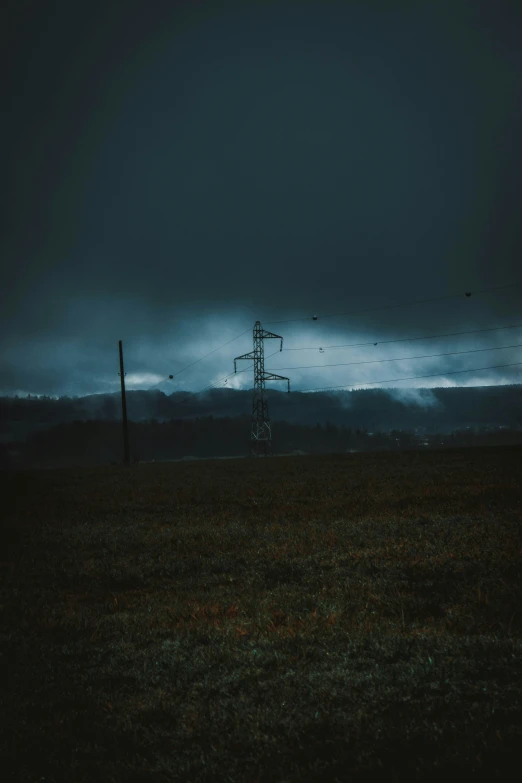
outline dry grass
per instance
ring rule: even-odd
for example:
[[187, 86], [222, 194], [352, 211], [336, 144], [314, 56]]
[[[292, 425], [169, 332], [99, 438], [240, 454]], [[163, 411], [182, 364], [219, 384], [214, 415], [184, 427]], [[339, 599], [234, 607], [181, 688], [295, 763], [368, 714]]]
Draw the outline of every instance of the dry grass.
[[129, 783], [156, 781], [270, 783], [302, 781], [437, 780], [453, 771], [489, 780], [507, 776], [522, 741], [522, 446], [467, 450], [200, 462], [19, 473], [0, 479], [5, 508], [0, 573], [3, 732], [0, 749], [14, 781]]

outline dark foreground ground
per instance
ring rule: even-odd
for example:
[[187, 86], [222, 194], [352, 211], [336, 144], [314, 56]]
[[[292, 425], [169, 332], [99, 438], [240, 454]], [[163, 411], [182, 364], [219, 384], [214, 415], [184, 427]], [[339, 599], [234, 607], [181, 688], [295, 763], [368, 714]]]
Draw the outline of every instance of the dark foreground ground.
[[148, 783], [156, 780], [246, 783], [442, 780], [452, 773], [475, 780], [512, 780], [522, 753], [522, 446], [465, 450], [198, 462], [5, 474], [0, 480], [2, 496], [0, 627], [2, 780], [54, 783]]

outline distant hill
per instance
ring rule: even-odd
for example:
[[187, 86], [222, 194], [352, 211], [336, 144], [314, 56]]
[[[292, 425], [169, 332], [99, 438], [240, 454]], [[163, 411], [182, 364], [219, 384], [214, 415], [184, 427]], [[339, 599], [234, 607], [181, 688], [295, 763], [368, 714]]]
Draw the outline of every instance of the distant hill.
[[[418, 389], [398, 388], [308, 393], [267, 390], [270, 420], [311, 427], [317, 424], [366, 429], [371, 432], [388, 432], [393, 429], [445, 433], [469, 427], [522, 427], [522, 384], [495, 386]], [[62, 397], [0, 398], [0, 442], [25, 441], [31, 433], [62, 423], [78, 421], [118, 421], [121, 417], [121, 396], [118, 392], [74, 398]], [[129, 420], [137, 422], [156, 420], [161, 422], [173, 419], [192, 419], [211, 416], [218, 418], [251, 415], [252, 392], [227, 389], [215, 389], [202, 394], [177, 392], [168, 396], [161, 391], [127, 391], [127, 407]]]

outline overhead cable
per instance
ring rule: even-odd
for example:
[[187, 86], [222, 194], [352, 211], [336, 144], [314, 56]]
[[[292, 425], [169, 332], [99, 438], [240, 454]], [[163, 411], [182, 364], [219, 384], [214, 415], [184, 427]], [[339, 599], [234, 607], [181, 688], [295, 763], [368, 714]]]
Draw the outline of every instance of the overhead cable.
[[[196, 360], [175, 373], [176, 377], [182, 372], [216, 352], [243, 336], [245, 334], [251, 331], [251, 327], [240, 334], [230, 340], [224, 344], [213, 350], [204, 356]], [[152, 389], [168, 380], [174, 378], [170, 374], [169, 376], [153, 386], [149, 387], [148, 391], [152, 390]]]
[[497, 350], [518, 347], [522, 347], [522, 344], [515, 344], [513, 345], [469, 350], [465, 351], [447, 352], [427, 355], [404, 357], [399, 357], [387, 359], [373, 360], [367, 360], [355, 362], [317, 365], [293, 367], [280, 367], [268, 370], [270, 372], [281, 370], [289, 370], [306, 369], [343, 366], [367, 364], [400, 361], [456, 355], [477, 352]]
[[[336, 313], [317, 316], [313, 316], [314, 321], [320, 317], [321, 319], [338, 317], [348, 315], [358, 315], [371, 312], [375, 312], [417, 304], [422, 304], [462, 297], [464, 295], [461, 293], [445, 296], [421, 300], [410, 301], [397, 304], [357, 311], [348, 311], [340, 313]], [[471, 297], [472, 293], [475, 295], [522, 285], [522, 281], [504, 286], [499, 286], [489, 289], [484, 289], [472, 292], [465, 292], [465, 297]], [[270, 322], [262, 322], [266, 325], [271, 325], [306, 321], [310, 321], [310, 316], [303, 318], [293, 319]]]
[[301, 393], [316, 391], [324, 391], [334, 389], [339, 389], [354, 386], [363, 386], [374, 385], [384, 383], [392, 383], [407, 380], [411, 380], [424, 378], [445, 377], [446, 375], [459, 374], [469, 372], [475, 372], [485, 370], [504, 368], [505, 367], [518, 366], [522, 365], [522, 362], [500, 365], [456, 371], [450, 371], [441, 373], [406, 377], [372, 382], [361, 382], [347, 383], [342, 385], [300, 390], [298, 391]]
[[[235, 373], [233, 372], [216, 381], [204, 388], [199, 391], [194, 393], [190, 393], [192, 397], [214, 389], [218, 389], [218, 384], [225, 382], [230, 376], [238, 375], [251, 369], [255, 366], [253, 364]], [[268, 358], [280, 352], [278, 348], [278, 350], [271, 354], [266, 358]], [[186, 402], [190, 399], [188, 397], [180, 401], [182, 403]]]
[[[346, 315], [357, 315], [369, 312], [377, 312], [385, 310], [403, 307], [415, 304], [421, 304], [438, 301], [442, 301], [454, 298], [461, 297], [462, 293], [422, 300], [418, 300], [353, 312], [347, 312], [323, 315], [321, 319], [341, 316]], [[176, 377], [182, 372], [188, 369], [241, 337], [251, 331], [250, 327], [238, 335], [175, 373]], [[483, 289], [473, 292], [475, 294], [481, 294], [522, 285], [522, 281], [515, 283], [488, 289]], [[305, 321], [310, 320], [310, 316], [305, 318], [287, 320], [272, 322], [263, 322], [267, 325]], [[149, 391], [153, 389], [172, 378], [170, 374], [161, 381], [148, 388]], [[466, 297], [471, 297], [472, 292], [464, 292]], [[432, 339], [430, 338], [406, 338], [411, 340], [418, 339]], [[399, 342], [403, 340], [387, 341], [385, 342]], [[304, 349], [283, 349], [286, 350], [306, 350]], [[330, 346], [333, 347], [351, 347], [349, 346]], [[313, 320], [317, 320], [318, 316], [313, 316]], [[498, 327], [501, 328], [516, 328], [514, 327]]]
[[320, 346], [300, 348], [290, 348], [284, 347], [282, 351], [291, 351], [314, 350], [324, 351], [327, 349], [331, 349], [349, 347], [359, 347], [372, 345], [374, 346], [378, 345], [428, 339], [432, 339], [451, 336], [458, 336], [470, 334], [522, 327], [522, 324], [504, 326], [453, 333], [448, 333], [426, 336], [420, 336], [416, 337], [387, 340], [380, 340], [377, 342], [371, 342], [344, 344], [340, 344]]

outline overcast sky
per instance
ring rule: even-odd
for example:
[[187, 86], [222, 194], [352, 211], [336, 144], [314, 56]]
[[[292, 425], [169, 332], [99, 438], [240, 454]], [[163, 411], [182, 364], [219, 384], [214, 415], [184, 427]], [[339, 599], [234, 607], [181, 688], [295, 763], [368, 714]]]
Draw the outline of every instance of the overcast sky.
[[[403, 357], [522, 344], [522, 328], [385, 345], [383, 341], [522, 324], [522, 286], [489, 290], [521, 282], [522, 234], [519, 203], [522, 180], [522, 6], [519, 2], [411, 1], [228, 2], [8, 0], [0, 21], [4, 57], [2, 138], [4, 199], [1, 240], [2, 276], [0, 394], [80, 395], [118, 390], [118, 339], [123, 341], [128, 388], [197, 391], [233, 372], [233, 358], [251, 351], [254, 321], [284, 337], [285, 350], [266, 361], [266, 369], [290, 377], [295, 391], [394, 379], [381, 387], [459, 386], [521, 383], [521, 366], [450, 375], [450, 371], [522, 362], [521, 347], [434, 358]], [[250, 388], [253, 370], [226, 380], [230, 388]], [[333, 367], [323, 365], [383, 359], [400, 361]], [[189, 368], [183, 369], [246, 330], [246, 334]], [[437, 373], [441, 376], [398, 383], [400, 377]], [[424, 304], [392, 305], [454, 295], [460, 296]], [[370, 346], [334, 348], [328, 346], [370, 341]], [[269, 340], [264, 354], [276, 352], [280, 343]]]

